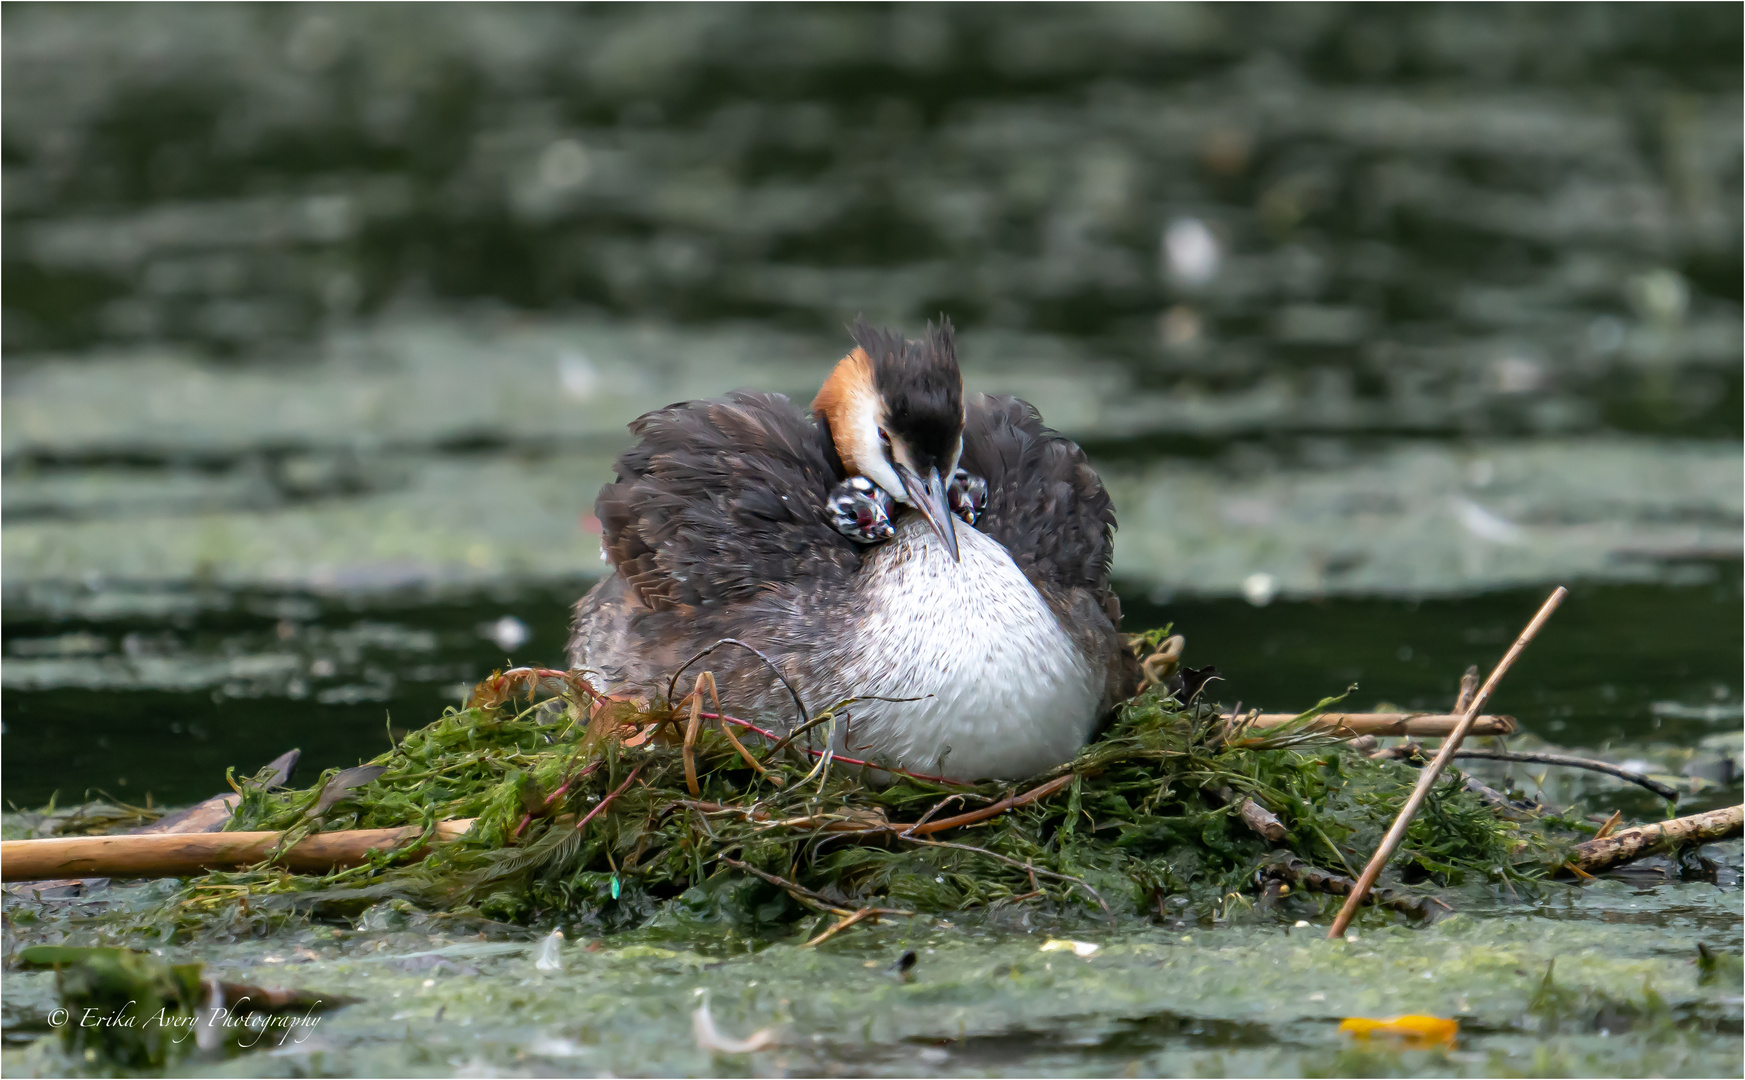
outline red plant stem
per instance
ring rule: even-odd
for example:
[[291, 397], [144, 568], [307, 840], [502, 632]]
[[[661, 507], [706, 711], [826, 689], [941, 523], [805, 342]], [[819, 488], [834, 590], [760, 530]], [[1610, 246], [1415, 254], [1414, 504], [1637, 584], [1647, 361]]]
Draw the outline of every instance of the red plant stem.
[[642, 764], [638, 764], [630, 773], [622, 784], [608, 795], [596, 806], [585, 815], [576, 825], [577, 831], [581, 830], [595, 817], [628, 788], [642, 768]]
[[576, 782], [590, 775], [599, 768], [602, 762], [596, 761], [587, 766], [574, 776], [567, 780], [549, 796], [545, 799], [543, 805], [549, 806]]
[[[598, 768], [601, 763], [597, 761], [587, 766], [577, 774], [566, 781], [542, 802], [542, 807], [549, 807], [569, 789], [573, 784], [589, 775]], [[527, 812], [512, 834], [512, 838], [518, 838], [532, 820], [532, 812]]]
[[[942, 776], [923, 774], [853, 758], [838, 754], [832, 754], [832, 761], [872, 768], [925, 781], [964, 786], [963, 782]], [[701, 713], [702, 718], [727, 722], [751, 731], [773, 741], [779, 741], [779, 737], [773, 732], [725, 714]], [[823, 752], [807, 748], [799, 748], [815, 757], [824, 757]]]

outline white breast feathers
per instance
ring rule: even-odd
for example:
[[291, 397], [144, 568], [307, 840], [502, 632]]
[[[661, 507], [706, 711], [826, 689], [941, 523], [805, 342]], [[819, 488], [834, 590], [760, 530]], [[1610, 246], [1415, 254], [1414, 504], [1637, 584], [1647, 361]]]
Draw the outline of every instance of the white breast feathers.
[[846, 695], [917, 699], [898, 702], [862, 702], [850, 708], [854, 716], [844, 753], [911, 770], [968, 779], [1022, 777], [1064, 762], [1083, 744], [1096, 720], [1100, 682], [1044, 600], [996, 540], [970, 527], [957, 528], [962, 562], [955, 561], [918, 515], [906, 515], [894, 538], [877, 548], [863, 565], [856, 598], [861, 608], [841, 672]]

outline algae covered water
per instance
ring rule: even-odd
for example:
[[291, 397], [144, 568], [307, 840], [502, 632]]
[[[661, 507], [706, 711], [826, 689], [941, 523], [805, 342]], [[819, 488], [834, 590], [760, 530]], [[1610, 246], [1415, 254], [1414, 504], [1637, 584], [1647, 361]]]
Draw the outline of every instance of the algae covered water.
[[[969, 387], [1023, 395], [1093, 455], [1120, 515], [1115, 572], [1130, 630], [1174, 624], [1226, 705], [1293, 711], [1353, 685], [1352, 706], [1446, 710], [1467, 665], [1491, 665], [1553, 583], [1573, 594], [1502, 686], [1494, 707], [1521, 719], [1520, 746], [1560, 747], [1650, 773], [1680, 789], [1680, 814], [1741, 802], [1741, 34], [1726, 6], [1367, 9], [1179, 5], [1037, 8], [6, 6], [0, 674], [4, 799], [21, 810], [98, 798], [160, 807], [197, 801], [296, 746], [306, 772], [358, 763], [436, 717], [493, 668], [560, 658], [568, 608], [600, 570], [592, 497], [641, 410], [750, 385], [809, 400], [855, 314], [910, 329], [943, 311], [956, 319]], [[1741, 1051], [1739, 843], [1580, 885], [1465, 882], [1438, 893], [1453, 910], [1428, 927], [1366, 914], [1353, 942], [1326, 943], [1324, 899], [1179, 905], [1116, 921], [1044, 903], [858, 926], [811, 950], [814, 923], [711, 922], [678, 904], [632, 929], [566, 925], [557, 970], [537, 964], [548, 931], [385, 907], [256, 937], [161, 940], [121, 928], [169, 894], [167, 882], [5, 905], [4, 1071], [58, 1074], [53, 975], [18, 969], [28, 943], [136, 944], [236, 982], [313, 988], [360, 998], [285, 1042], [176, 1064], [199, 1074], [1070, 1074], [1737, 1075]], [[1654, 795], [1599, 774], [1498, 763], [1473, 771], [1583, 816], [1665, 817]], [[1409, 1012], [1460, 1020], [1453, 1045], [1356, 1042], [1338, 1021]], [[702, 1002], [724, 1038], [770, 1029], [773, 1046], [748, 1055], [702, 1050], [695, 1016]]]
[[[816, 949], [803, 949], [804, 932], [749, 934], [687, 923], [678, 913], [642, 930], [600, 938], [573, 935], [559, 951], [561, 970], [541, 969], [539, 937], [381, 909], [352, 927], [303, 927], [265, 938], [166, 948], [225, 979], [290, 984], [363, 998], [305, 1030], [230, 1060], [185, 1060], [178, 1066], [197, 1075], [681, 1075], [790, 1073], [804, 1075], [1731, 1075], [1740, 1059], [1739, 961], [1703, 962], [1696, 943], [1737, 943], [1739, 862], [1735, 848], [1714, 880], [1681, 882], [1653, 876], [1558, 888], [1538, 899], [1461, 899], [1462, 912], [1423, 929], [1363, 918], [1345, 943], [1325, 941], [1314, 904], [1259, 918], [1235, 910], [1215, 925], [1188, 920], [1110, 925], [1088, 918], [1012, 910], [863, 930]], [[53, 974], [7, 974], [8, 1073], [60, 1072], [50, 1031]], [[1355, 1043], [1337, 1029], [1342, 1018], [1411, 1012], [1459, 1019], [1455, 1044], [1423, 1048]], [[705, 995], [715, 1025], [735, 1038], [771, 1027], [777, 1043], [753, 1055], [714, 1055], [698, 1046], [693, 1025]], [[63, 904], [26, 933], [62, 930], [92, 940], [91, 907]], [[146, 904], [148, 886], [121, 890], [109, 904]]]

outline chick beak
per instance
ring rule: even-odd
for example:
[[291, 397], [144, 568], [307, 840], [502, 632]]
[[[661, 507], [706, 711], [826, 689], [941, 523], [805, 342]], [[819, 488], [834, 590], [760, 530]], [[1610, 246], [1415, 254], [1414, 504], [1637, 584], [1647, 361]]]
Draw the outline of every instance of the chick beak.
[[897, 471], [910, 501], [924, 516], [955, 561], [961, 561], [954, 525], [955, 518], [949, 507], [946, 485], [936, 468], [931, 469], [925, 481], [909, 468], [900, 466]]

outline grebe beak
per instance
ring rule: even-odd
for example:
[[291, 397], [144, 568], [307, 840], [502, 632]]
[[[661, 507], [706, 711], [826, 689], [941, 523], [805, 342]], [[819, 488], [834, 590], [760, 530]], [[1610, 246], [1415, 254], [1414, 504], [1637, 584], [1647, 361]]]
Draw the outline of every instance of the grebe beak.
[[949, 507], [946, 484], [936, 468], [931, 469], [925, 482], [910, 469], [899, 465], [897, 471], [912, 505], [920, 511], [956, 561], [961, 561], [954, 525], [955, 518]]

